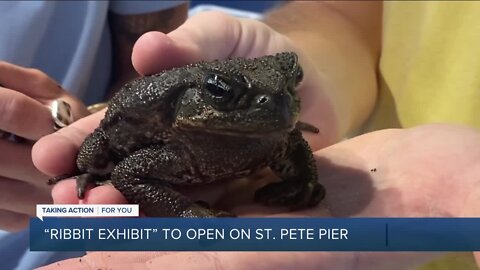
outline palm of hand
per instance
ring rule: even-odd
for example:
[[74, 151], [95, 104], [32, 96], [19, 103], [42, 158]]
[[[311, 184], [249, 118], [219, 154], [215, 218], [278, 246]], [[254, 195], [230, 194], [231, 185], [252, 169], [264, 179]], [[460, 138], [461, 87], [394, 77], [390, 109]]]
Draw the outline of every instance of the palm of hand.
[[[324, 203], [317, 207], [299, 212], [285, 212], [280, 209], [268, 209], [254, 205], [232, 207], [232, 211], [242, 215], [264, 215], [398, 217], [469, 216], [479, 216], [480, 194], [478, 176], [480, 172], [478, 161], [480, 157], [479, 134], [469, 129], [458, 127], [436, 125], [404, 130], [386, 130], [364, 135], [332, 146], [316, 152], [320, 180], [326, 186], [327, 196]], [[417, 265], [432, 258], [433, 254], [419, 253], [280, 253], [236, 253], [232, 252], [174, 253], [123, 253], [93, 252], [80, 260], [74, 259], [62, 263], [61, 267], [72, 266], [97, 269], [101, 265], [117, 269], [138, 267], [155, 269], [160, 268], [208, 269], [214, 267], [218, 269], [323, 269], [403, 269]], [[134, 48], [133, 61], [136, 68], [141, 74], [149, 74], [173, 67], [201, 60], [219, 59], [234, 56], [252, 57], [280, 51], [295, 50], [289, 41], [257, 22], [240, 22], [217, 14], [216, 17], [191, 19], [189, 24], [167, 35], [160, 33], [145, 34]], [[34, 146], [34, 159], [38, 168], [50, 175], [58, 175], [69, 171], [81, 139], [97, 125], [100, 116], [96, 115], [79, 121], [60, 133], [45, 138]], [[308, 138], [314, 149], [330, 144], [336, 136], [317, 124], [318, 115], [333, 119], [328, 99], [312, 89], [318, 88], [322, 85], [313, 68], [304, 59], [305, 80], [300, 90], [303, 95], [303, 121], [318, 125], [323, 134], [314, 138]], [[222, 185], [195, 193], [207, 198], [209, 202], [218, 202], [228, 206], [250, 201], [254, 189], [260, 182], [237, 186], [244, 191]], [[112, 188], [104, 186], [90, 190], [87, 196], [88, 203], [111, 203], [124, 202], [123, 196]], [[78, 203], [73, 182], [66, 181], [56, 186], [53, 191], [54, 200], [59, 203]], [[52, 145], [56, 145], [55, 149], [63, 149], [45, 157], [41, 155]], [[208, 39], [202, 34], [201, 29], [210, 29]], [[217, 23], [204, 25], [213, 19]], [[203, 50], [214, 47], [219, 50]]]
[[[315, 208], [297, 212], [283, 212], [253, 205], [236, 207], [231, 210], [242, 215], [253, 215], [312, 216], [323, 216], [400, 217], [440, 217], [479, 216], [480, 195], [478, 175], [480, 168], [475, 162], [480, 159], [479, 134], [467, 128], [443, 125], [432, 125], [412, 129], [379, 131], [354, 138], [316, 152], [317, 163], [321, 181], [325, 184], [328, 192], [325, 202]], [[90, 253], [82, 262], [102, 263], [106, 266], [116, 265], [124, 257], [127, 262], [163, 266], [180, 261], [186, 266], [193, 265], [211, 266], [220, 260], [221, 269], [242, 269], [246, 265], [262, 263], [256, 267], [263, 269], [274, 269], [280, 265], [285, 268], [301, 265], [306, 269], [315, 268], [322, 265], [339, 269], [356, 261], [362, 267], [371, 269], [374, 260], [376, 269], [391, 268], [392, 261], [400, 269], [419, 264], [433, 257], [433, 254], [419, 253], [313, 253], [283, 253], [282, 257], [275, 253], [157, 253], [131, 254], [131, 257], [118, 255], [118, 253]], [[256, 183], [238, 188], [244, 191], [217, 187], [215, 192], [209, 194], [218, 199], [228, 197], [239, 201], [248, 200]], [[242, 198], [230, 197], [228, 193], [247, 194]], [[90, 191], [94, 198], [98, 198], [94, 190]], [[65, 183], [63, 189], [74, 183]], [[81, 263], [74, 260], [65, 263]], [[223, 203], [230, 203], [222, 199]]]

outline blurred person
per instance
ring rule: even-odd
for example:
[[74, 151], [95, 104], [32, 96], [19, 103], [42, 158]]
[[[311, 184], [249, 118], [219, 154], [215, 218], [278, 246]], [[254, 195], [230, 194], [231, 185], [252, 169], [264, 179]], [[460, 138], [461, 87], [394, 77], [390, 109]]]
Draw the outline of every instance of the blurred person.
[[56, 100], [62, 100], [70, 104], [74, 120], [89, 114], [85, 105], [102, 101], [120, 86], [138, 75], [133, 68], [130, 60], [133, 44], [141, 34], [153, 30], [168, 32], [180, 25], [187, 17], [188, 5], [187, 1], [9, 1], [0, 1], [0, 23], [0, 116], [0, 229], [5, 230], [0, 232], [0, 257], [2, 261], [1, 269], [30, 269], [64, 258], [81, 255], [81, 253], [63, 252], [30, 252], [27, 227], [29, 218], [35, 215], [35, 205], [41, 203], [51, 203], [51, 188], [46, 185], [48, 176], [36, 170], [31, 161], [31, 148], [34, 141], [55, 131], [49, 106]]

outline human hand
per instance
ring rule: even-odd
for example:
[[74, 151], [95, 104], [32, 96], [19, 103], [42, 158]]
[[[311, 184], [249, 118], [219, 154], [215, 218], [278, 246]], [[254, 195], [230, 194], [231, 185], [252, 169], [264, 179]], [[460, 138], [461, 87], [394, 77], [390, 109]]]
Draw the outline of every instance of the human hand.
[[[332, 127], [335, 121], [329, 98], [325, 96], [322, 90], [323, 79], [308, 60], [302, 55], [301, 51], [294, 47], [288, 38], [276, 32], [263, 23], [255, 20], [239, 19], [215, 12], [205, 12], [189, 19], [185, 24], [168, 34], [157, 32], [150, 32], [142, 36], [137, 42], [133, 50], [132, 62], [140, 74], [150, 74], [174, 67], [184, 65], [202, 60], [221, 59], [231, 57], [254, 57], [284, 51], [296, 51], [299, 55], [304, 74], [304, 78], [299, 90], [303, 102], [301, 116], [302, 121], [312, 124], [320, 129], [320, 134], [304, 134], [313, 149], [318, 149], [334, 142], [337, 135]], [[58, 160], [49, 156], [58, 154], [43, 149], [47, 154], [45, 158], [42, 154], [34, 155], [40, 169], [50, 175], [59, 175], [71, 173], [74, 169], [74, 158], [81, 141], [65, 138], [60, 139], [53, 135], [48, 141], [66, 142], [65, 148], [71, 149]], [[86, 134], [91, 132], [100, 120], [100, 116], [94, 116], [62, 130], [63, 134], [70, 133], [70, 136], [84, 138]], [[107, 187], [98, 187], [90, 190], [88, 201], [92, 203], [108, 203], [111, 198], [119, 198], [119, 194], [114, 189]], [[79, 200], [68, 191], [74, 186], [68, 186], [66, 180], [55, 188], [53, 195], [63, 202], [75, 203]], [[63, 149], [57, 145], [56, 149]], [[217, 190], [210, 187], [209, 190]], [[209, 198], [203, 199], [209, 201]]]
[[[182, 27], [167, 35], [155, 32], [144, 35], [138, 42], [134, 50], [133, 61], [138, 71], [143, 74], [149, 74], [173, 67], [200, 60], [209, 60], [231, 56], [241, 56], [252, 57], [287, 50], [295, 50], [290, 41], [259, 22], [235, 19], [218, 14], [205, 14], [191, 19]], [[63, 134], [55, 134], [47, 137], [36, 145], [34, 156], [37, 166], [50, 175], [56, 175], [71, 171], [77, 149], [85, 135], [94, 129], [102, 115], [93, 115], [63, 130]], [[318, 124], [319, 115], [328, 116], [333, 114], [328, 104], [328, 99], [321, 96], [322, 91], [314, 91], [322, 88], [321, 78], [309, 74], [318, 75], [298, 50], [300, 61], [305, 70], [305, 79], [299, 92], [307, 102], [303, 104], [303, 121], [310, 122], [322, 128], [322, 123]], [[371, 258], [369, 254], [357, 253], [338, 254], [344, 257], [333, 256], [329, 253], [298, 254], [289, 252], [288, 259], [306, 261], [303, 256], [315, 256], [311, 262], [325, 261], [328, 267], [328, 257], [334, 263], [352, 263], [357, 259], [360, 265], [367, 265], [374, 259], [376, 263], [383, 262], [401, 266], [418, 263], [424, 257], [419, 257], [419, 253], [411, 254], [398, 254], [398, 260], [391, 254]], [[359, 205], [354, 199], [368, 198], [367, 194], [358, 193], [354, 188], [345, 189], [345, 184], [337, 187], [328, 183], [329, 176], [322, 173], [322, 162], [319, 163], [321, 174], [327, 181], [326, 185], [329, 192], [326, 201], [330, 206], [347, 212], [342, 214], [349, 217], [349, 207], [353, 209]], [[382, 200], [388, 200], [388, 195], [375, 196], [389, 190], [381, 187], [380, 191], [373, 189], [370, 199], [376, 202], [353, 214], [360, 216], [386, 216], [381, 206], [394, 208], [388, 213], [392, 216], [403, 215], [421, 216], [426, 214], [421, 211], [413, 211], [404, 204], [382, 205]], [[122, 195], [110, 186], [101, 186], [88, 191], [85, 202], [90, 203], [117, 203], [124, 202]], [[53, 195], [57, 203], [78, 203], [75, 192], [75, 182], [65, 181], [54, 187]], [[204, 258], [223, 261], [241, 257], [245, 262], [258, 261], [258, 255], [247, 253], [238, 257], [236, 253], [197, 253], [206, 254]], [[335, 139], [335, 134], [328, 134], [329, 130], [323, 130], [321, 136], [308, 140], [317, 148], [330, 144]], [[239, 214], [257, 215], [266, 214], [265, 208], [243, 206], [231, 210]], [[227, 189], [223, 186], [210, 193], [210, 201], [224, 201], [220, 199]], [[302, 215], [327, 216], [324, 209], [316, 208], [310, 212], [292, 213]], [[334, 153], [331, 149], [340, 149], [335, 146], [316, 153], [319, 158]], [[44, 155], [48, 145], [56, 145], [61, 150], [49, 155]], [[165, 255], [165, 253], [142, 253], [141, 258], [151, 258]], [[91, 257], [99, 256], [117, 258], [111, 254], [92, 253]], [[347, 160], [352, 159], [355, 155], [348, 156], [356, 151], [347, 151], [347, 155], [339, 157]], [[375, 153], [369, 153], [373, 161], [385, 161], [375, 157]], [[280, 260], [279, 263], [285, 263], [273, 253], [272, 260]], [[352, 149], [362, 149], [361, 144], [356, 143]], [[353, 197], [344, 196], [348, 190]], [[394, 192], [397, 187], [390, 181]], [[318, 107], [325, 111], [318, 114]], [[324, 170], [333, 176], [332, 170]], [[347, 172], [344, 178], [351, 180]], [[403, 206], [407, 207], [405, 211], [401, 211]], [[275, 261], [270, 261], [271, 265], [275, 265]], [[247, 195], [252, 193], [246, 192], [241, 194]], [[359, 187], [350, 183], [351, 187]], [[329, 213], [336, 215], [334, 210]], [[204, 29], [209, 29], [206, 34]]]
[[[325, 202], [314, 208], [296, 212], [284, 212], [280, 209], [267, 208], [256, 205], [246, 205], [234, 207], [230, 211], [245, 216], [271, 215], [279, 216], [352, 217], [478, 217], [480, 213], [480, 167], [478, 163], [480, 156], [480, 133], [472, 129], [450, 125], [428, 125], [409, 129], [382, 130], [357, 137], [315, 152], [320, 181], [326, 186], [327, 194]], [[252, 252], [128, 252], [91, 252], [80, 260], [73, 259], [55, 264], [43, 269], [55, 269], [59, 267], [81, 269], [94, 269], [101, 267], [120, 269], [140, 268], [151, 269], [171, 268], [182, 269], [268, 269], [408, 269], [426, 262], [441, 254], [437, 253], [409, 252], [396, 253], [338, 252], [268, 252], [264, 253]], [[217, 200], [227, 203], [226, 198], [241, 203], [252, 201], [255, 182], [232, 190], [223, 189], [223, 196], [217, 196]], [[58, 200], [64, 198], [54, 192], [54, 197]], [[476, 259], [480, 264], [480, 254], [476, 253]], [[70, 187], [71, 195], [74, 196], [74, 188]], [[62, 183], [64, 187], [75, 183]]]
[[299, 56], [299, 61], [304, 73], [304, 78], [298, 89], [302, 102], [300, 119], [319, 128], [320, 134], [316, 135], [304, 134], [313, 149], [319, 149], [337, 141], [339, 135], [336, 131], [336, 121], [331, 102], [323, 87], [328, 84], [322, 73], [317, 71], [315, 67], [302, 52], [285, 36], [275, 31], [264, 23], [256, 20], [235, 18], [218, 12], [205, 12], [192, 17], [177, 29], [167, 34], [159, 32], [149, 32], [140, 37], [134, 47], [132, 57], [133, 65], [139, 73], [144, 75], [157, 73], [170, 68], [181, 66], [200, 61], [211, 61], [217, 59], [225, 59], [231, 57], [241, 57], [252, 58], [287, 51], [295, 51]]
[[0, 61], [0, 129], [5, 138], [5, 132], [13, 134], [24, 139], [17, 139], [17, 142], [0, 137], [0, 229], [12, 231], [16, 231], [25, 228], [28, 224], [29, 217], [35, 215], [35, 204], [51, 202], [50, 189], [46, 184], [47, 176], [37, 170], [34, 166], [31, 159], [31, 149], [33, 142], [44, 136], [53, 132], [53, 123], [50, 110], [48, 106], [52, 100], [63, 99], [71, 105], [75, 118], [86, 114], [86, 109], [81, 102], [68, 95], [55, 81], [39, 70], [20, 67], [15, 65]]

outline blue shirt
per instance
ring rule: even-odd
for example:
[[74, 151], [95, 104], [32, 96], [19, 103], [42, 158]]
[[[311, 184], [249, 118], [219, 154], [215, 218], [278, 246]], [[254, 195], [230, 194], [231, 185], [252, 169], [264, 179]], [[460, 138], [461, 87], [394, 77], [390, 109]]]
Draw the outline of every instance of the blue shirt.
[[[0, 1], [0, 60], [7, 61], [18, 65], [40, 69], [53, 78], [74, 95], [81, 98], [87, 105], [102, 100], [107, 89], [110, 77], [111, 59], [110, 37], [107, 22], [108, 10], [118, 14], [138, 14], [158, 11], [172, 7], [186, 1], [35, 1]], [[83, 254], [76, 252], [30, 252], [28, 231], [23, 231], [19, 233], [11, 233], [0, 231], [0, 269], [31, 269], [69, 257], [77, 257]]]

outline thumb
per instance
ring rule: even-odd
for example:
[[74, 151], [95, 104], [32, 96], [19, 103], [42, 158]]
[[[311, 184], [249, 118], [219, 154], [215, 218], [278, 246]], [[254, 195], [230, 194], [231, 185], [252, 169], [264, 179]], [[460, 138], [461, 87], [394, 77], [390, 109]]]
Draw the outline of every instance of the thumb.
[[220, 12], [203, 12], [189, 19], [177, 29], [167, 34], [159, 32], [150, 32], [145, 34], [138, 39], [133, 49], [132, 62], [138, 72], [145, 75], [159, 72], [163, 70], [203, 60], [210, 61], [216, 59], [222, 59], [230, 57], [255, 57], [270, 53], [278, 52], [291, 47], [283, 37], [263, 23], [255, 20], [235, 18]]
[[104, 116], [104, 110], [83, 118], [60, 130], [52, 134], [43, 137], [35, 143], [32, 149], [32, 160], [37, 169], [46, 174], [51, 176], [55, 176], [73, 172], [75, 169], [75, 159], [81, 144], [87, 135], [93, 131], [98, 126], [100, 121]]

